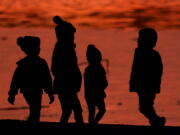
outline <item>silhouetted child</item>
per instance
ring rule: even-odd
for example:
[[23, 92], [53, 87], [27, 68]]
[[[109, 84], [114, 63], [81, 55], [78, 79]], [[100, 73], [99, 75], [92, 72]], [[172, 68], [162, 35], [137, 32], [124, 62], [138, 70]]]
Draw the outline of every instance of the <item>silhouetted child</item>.
[[54, 49], [52, 59], [52, 64], [51, 68], [54, 78], [53, 85], [53, 89], [56, 95], [57, 93], [58, 95], [62, 110], [62, 114], [60, 120], [60, 122], [64, 124], [68, 123], [68, 121], [73, 110], [76, 123], [81, 124], [83, 123], [82, 108], [77, 94], [80, 90], [81, 85], [82, 81], [82, 76], [80, 70], [78, 66], [76, 53], [75, 48], [76, 46], [74, 42], [74, 35], [76, 31], [75, 27], [70, 23], [63, 20], [58, 16], [55, 16], [53, 19], [54, 23], [57, 24], [55, 28], [56, 38], [57, 36], [57, 42]]
[[157, 93], [160, 93], [161, 77], [162, 77], [163, 69], [163, 65], [161, 59], [161, 57], [159, 53], [153, 49], [156, 45], [157, 39], [157, 33], [154, 29], [150, 28], [144, 28], [139, 31], [138, 43], [138, 47], [135, 50], [134, 59], [132, 67], [130, 82], [130, 92], [137, 92], [139, 97], [139, 109], [142, 114], [149, 119], [150, 124], [153, 126], [164, 126], [165, 124], [165, 117], [161, 117], [156, 114], [154, 107], [153, 108], [155, 98]]
[[70, 23], [61, 19], [59, 16], [55, 16], [53, 17], [53, 21], [56, 25], [57, 24], [55, 28], [55, 30], [57, 41], [58, 42], [67, 44], [72, 45], [73, 42], [74, 44], [74, 35], [76, 31], [76, 28]]
[[17, 44], [21, 49], [27, 56], [17, 62], [17, 67], [14, 73], [11, 84], [9, 93], [9, 97], [8, 99], [9, 103], [14, 104], [15, 99], [15, 95], [17, 95], [19, 90], [19, 88], [29, 106], [30, 113], [28, 118], [27, 121], [32, 122], [38, 122], [40, 119], [41, 102], [43, 90], [49, 95], [50, 100], [50, 104], [54, 101], [54, 97], [52, 94], [52, 80], [48, 66], [45, 60], [41, 58], [38, 56], [40, 52], [40, 40], [38, 37], [26, 36], [24, 37], [19, 37], [17, 40]]
[[[86, 56], [89, 63], [85, 70], [84, 77], [85, 93], [85, 97], [88, 107], [89, 113], [89, 117], [88, 119], [90, 124], [96, 124], [101, 120], [104, 115], [106, 111], [104, 99], [106, 97], [105, 90], [105, 89], [108, 85], [108, 83], [106, 77], [106, 73], [101, 63], [102, 58], [101, 53], [94, 45], [89, 45], [87, 49], [87, 51]], [[96, 115], [96, 106], [98, 108], [98, 112]]]

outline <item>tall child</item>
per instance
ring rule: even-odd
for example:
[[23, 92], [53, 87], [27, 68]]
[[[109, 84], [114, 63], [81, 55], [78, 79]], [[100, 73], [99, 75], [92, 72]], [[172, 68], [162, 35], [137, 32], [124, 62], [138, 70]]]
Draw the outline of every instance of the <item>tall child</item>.
[[78, 93], [80, 90], [82, 81], [82, 77], [78, 64], [78, 59], [76, 53], [76, 45], [74, 41], [75, 40], [75, 36], [76, 28], [70, 23], [61, 19], [59, 16], [55, 16], [54, 18], [53, 16], [53, 22], [56, 24], [55, 31], [57, 39], [53, 53], [52, 57], [52, 61], [51, 70], [53, 74], [54, 78], [53, 85], [53, 91], [58, 95], [61, 106], [62, 112], [60, 120], [60, 123], [65, 124], [67, 124], [69, 120], [71, 113], [74, 112], [74, 117], [77, 124], [82, 124], [83, 122], [82, 109], [80, 101], [78, 97]]

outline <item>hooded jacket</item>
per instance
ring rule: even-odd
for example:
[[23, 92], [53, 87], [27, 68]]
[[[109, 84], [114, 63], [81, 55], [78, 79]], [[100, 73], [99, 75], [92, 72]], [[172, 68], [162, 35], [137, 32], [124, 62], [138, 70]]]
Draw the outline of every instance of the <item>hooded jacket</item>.
[[136, 92], [141, 93], [139, 92], [146, 93], [160, 93], [161, 78], [163, 73], [163, 66], [162, 62], [161, 57], [158, 52], [152, 49], [150, 49], [136, 48], [135, 51], [134, 57], [131, 74], [130, 79], [130, 92]]
[[32, 92], [41, 93], [43, 92], [42, 89], [48, 94], [52, 92], [52, 80], [48, 66], [45, 60], [41, 58], [38, 56], [26, 56], [26, 57], [17, 62], [17, 67], [15, 70], [12, 80], [10, 88], [9, 95], [13, 95], [17, 94], [19, 89], [21, 93], [25, 93]]

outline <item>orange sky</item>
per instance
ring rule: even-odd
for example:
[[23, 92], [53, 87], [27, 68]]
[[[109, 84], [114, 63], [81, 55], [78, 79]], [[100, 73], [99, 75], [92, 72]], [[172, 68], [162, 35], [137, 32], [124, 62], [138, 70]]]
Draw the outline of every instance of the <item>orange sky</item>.
[[1, 0], [0, 7], [0, 26], [3, 27], [48, 27], [53, 26], [51, 19], [54, 15], [59, 15], [65, 19], [72, 22], [74, 24], [83, 27], [91, 27], [110, 28], [127, 29], [138, 28], [146, 26], [151, 26], [155, 27], [159, 29], [179, 29], [180, 19], [179, 12], [180, 0], [166, 1], [168, 0], [159, 0], [158, 2], [155, 0], [146, 1], [142, 0], [125, 0], [127, 1], [121, 0], [95, 0], [91, 1], [87, 0], [67, 0], [69, 1], [64, 0], [58, 1], [60, 0], [44, 0], [40, 3], [39, 0], [23, 1], [25, 0]]

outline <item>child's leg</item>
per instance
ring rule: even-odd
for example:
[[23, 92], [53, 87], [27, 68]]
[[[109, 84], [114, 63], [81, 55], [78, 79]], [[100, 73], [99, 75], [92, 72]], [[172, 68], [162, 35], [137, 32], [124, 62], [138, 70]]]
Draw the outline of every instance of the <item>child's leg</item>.
[[68, 95], [61, 95], [63, 94], [59, 95], [60, 105], [61, 103], [62, 114], [60, 119], [60, 123], [64, 124], [68, 123], [69, 118], [72, 112], [71, 102], [69, 100]]
[[154, 105], [155, 94], [138, 94], [139, 98], [139, 109], [141, 113], [145, 115], [145, 117], [147, 117], [149, 119], [153, 119], [158, 117], [156, 113], [153, 105]]
[[99, 111], [98, 112], [95, 118], [95, 122], [96, 124], [101, 120], [104, 115], [106, 111], [106, 109], [104, 99], [103, 99], [99, 101], [98, 100], [97, 106]]
[[89, 113], [88, 118], [89, 125], [90, 124], [94, 124], [95, 122], [95, 106], [93, 102], [91, 101], [86, 100], [88, 108]]
[[163, 125], [165, 122], [165, 118], [162, 118], [157, 115], [155, 110], [154, 107], [155, 94], [146, 93], [142, 94], [143, 93], [139, 94], [141, 93], [138, 94], [139, 98], [139, 109], [142, 114], [144, 114], [145, 117], [148, 118], [151, 125]]
[[28, 118], [27, 121], [32, 122], [39, 122], [40, 120], [41, 103], [42, 95], [41, 93], [30, 93], [32, 94], [28, 93], [24, 93], [26, 94], [23, 94], [25, 99], [29, 106], [29, 109], [30, 113]]
[[82, 108], [79, 100], [77, 94], [72, 94], [71, 98], [72, 98], [71, 102], [73, 110], [74, 110], [74, 115], [76, 123], [82, 124], [83, 123]]

